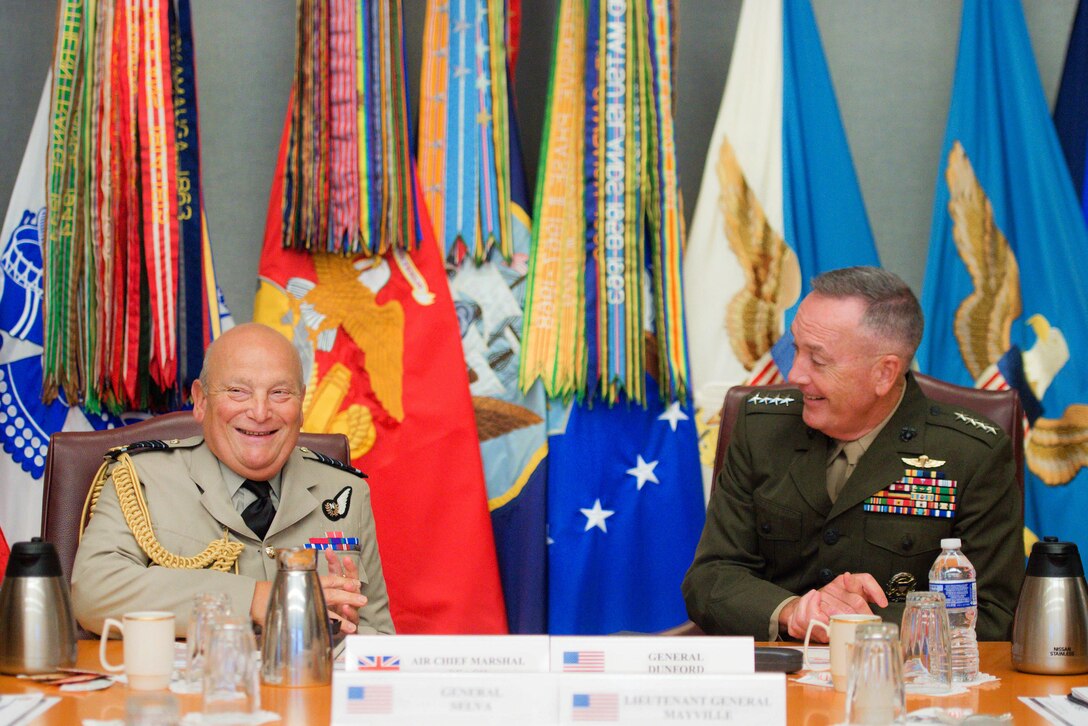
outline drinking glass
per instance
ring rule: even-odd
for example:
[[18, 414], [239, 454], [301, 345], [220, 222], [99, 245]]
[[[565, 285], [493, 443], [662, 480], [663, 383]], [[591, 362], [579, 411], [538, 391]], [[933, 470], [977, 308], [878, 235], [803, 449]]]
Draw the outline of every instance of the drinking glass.
[[133, 692], [125, 699], [125, 726], [177, 726], [180, 722], [179, 705], [177, 700], [170, 692]]
[[195, 594], [187, 628], [185, 680], [189, 691], [195, 692], [200, 688], [203, 678], [205, 643], [208, 627], [213, 617], [231, 615], [231, 604], [228, 594], [220, 592], [204, 592]]
[[890, 724], [901, 718], [905, 712], [905, 700], [898, 626], [888, 623], [864, 623], [856, 628], [852, 659], [847, 689], [846, 722], [850, 724]]
[[947, 693], [951, 687], [951, 636], [944, 595], [938, 592], [926, 591], [915, 591], [907, 594], [902, 623], [903, 676], [908, 690], [912, 693], [934, 694]]
[[232, 723], [246, 720], [248, 716], [260, 710], [259, 668], [255, 640], [249, 619], [229, 616], [218, 616], [211, 619], [205, 641], [205, 656], [203, 682], [203, 712], [205, 723]]

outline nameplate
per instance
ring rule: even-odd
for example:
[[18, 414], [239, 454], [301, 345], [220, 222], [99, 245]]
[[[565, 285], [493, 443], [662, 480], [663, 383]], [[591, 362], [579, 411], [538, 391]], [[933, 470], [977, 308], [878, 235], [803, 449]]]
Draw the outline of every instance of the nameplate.
[[366, 671], [343, 672], [335, 671], [333, 677], [332, 726], [352, 726], [356, 724], [463, 724], [535, 726], [558, 723], [557, 676], [547, 673], [449, 673], [443, 674], [370, 672]]
[[639, 675], [559, 674], [559, 723], [616, 722], [627, 724], [706, 723], [759, 724], [763, 726], [784, 726], [786, 722], [786, 678], [781, 672], [742, 675], [700, 675], [684, 677]]
[[558, 673], [621, 673], [663, 675], [754, 674], [754, 639], [749, 637], [691, 636], [678, 637], [632, 636], [551, 636], [551, 670]]
[[345, 670], [350, 672], [359, 671], [397, 671], [410, 673], [461, 672], [517, 673], [547, 673], [549, 669], [549, 656], [548, 635], [463, 636], [387, 635], [354, 635], [346, 637], [345, 654]]

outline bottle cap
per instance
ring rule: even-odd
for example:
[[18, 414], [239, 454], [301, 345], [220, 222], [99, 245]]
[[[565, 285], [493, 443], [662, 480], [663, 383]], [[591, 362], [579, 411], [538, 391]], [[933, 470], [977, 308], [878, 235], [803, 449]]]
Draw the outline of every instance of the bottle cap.
[[940, 545], [942, 549], [960, 549], [962, 544], [960, 538], [945, 538], [940, 540]]

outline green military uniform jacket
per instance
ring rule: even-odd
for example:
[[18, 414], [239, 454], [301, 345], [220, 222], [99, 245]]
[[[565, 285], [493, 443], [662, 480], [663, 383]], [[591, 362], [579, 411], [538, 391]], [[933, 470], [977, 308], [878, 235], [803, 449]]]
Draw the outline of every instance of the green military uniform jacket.
[[[928, 588], [928, 571], [940, 551], [940, 539], [957, 536], [977, 571], [978, 637], [982, 640], [1007, 640], [1024, 569], [1022, 496], [1017, 484], [1010, 438], [997, 426], [978, 415], [928, 400], [908, 373], [906, 390], [900, 405], [859, 462], [833, 505], [826, 491], [827, 459], [836, 442], [802, 421], [803, 396], [797, 391], [775, 391], [751, 396], [739, 414], [725, 462], [711, 495], [705, 527], [693, 562], [681, 585], [691, 619], [708, 633], [753, 635], [757, 640], [766, 640], [772, 612], [785, 598], [822, 587], [844, 572], [871, 574], [882, 587], [900, 572], [914, 577], [918, 589]], [[955, 482], [955, 511], [951, 518], [865, 511], [865, 500], [903, 477], [911, 466], [902, 459], [924, 456], [945, 462], [937, 467], [941, 477]], [[899, 624], [903, 603], [891, 603], [887, 609], [872, 608], [885, 619]]]
[[[360, 538], [362, 591], [369, 601], [360, 611], [359, 633], [394, 633], [376, 538], [367, 484], [357, 475], [322, 461], [312, 452], [299, 446], [292, 452], [281, 472], [280, 503], [263, 542], [252, 532], [232, 503], [217, 459], [200, 436], [170, 443], [169, 448], [132, 454], [157, 540], [170, 552], [185, 558], [199, 554], [211, 541], [225, 536], [246, 546], [237, 560], [238, 573], [165, 568], [151, 563], [124, 521], [112, 479], [108, 479], [78, 548], [72, 574], [72, 597], [75, 616], [86, 629], [100, 633], [104, 619], [139, 610], [162, 610], [175, 612], [177, 634], [184, 637], [194, 594], [205, 591], [228, 592], [235, 614], [249, 614], [256, 580], [273, 581], [278, 570], [273, 548], [301, 546], [331, 530]], [[347, 487], [351, 492], [346, 514], [334, 520], [326, 514], [322, 502], [335, 499]]]

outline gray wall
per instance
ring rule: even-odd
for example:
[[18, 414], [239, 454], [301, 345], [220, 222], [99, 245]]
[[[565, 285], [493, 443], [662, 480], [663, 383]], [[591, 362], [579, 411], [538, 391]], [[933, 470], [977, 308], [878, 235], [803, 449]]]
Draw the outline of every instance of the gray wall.
[[[920, 291], [928, 242], [932, 199], [951, 86], [959, 27], [960, 2], [945, 0], [814, 0], [813, 4], [882, 262]], [[237, 320], [249, 321], [268, 194], [293, 66], [295, 3], [291, 0], [193, 0], [206, 205], [221, 283]], [[691, 218], [706, 152], [726, 77], [740, 5], [740, 0], [680, 0], [677, 139], [687, 218]], [[47, 0], [0, 0], [0, 150], [0, 203], [6, 207], [31, 124], [53, 44], [55, 4]], [[556, 0], [523, 1], [523, 40], [516, 87], [530, 181], [535, 173]], [[1043, 84], [1051, 104], [1055, 97], [1076, 0], [1023, 0]], [[405, 0], [410, 79], [418, 80], [424, 0]]]

